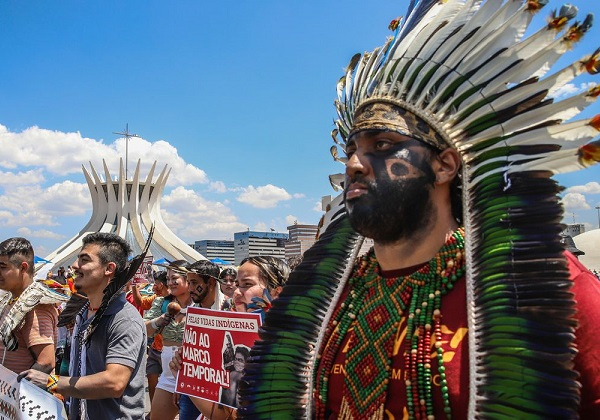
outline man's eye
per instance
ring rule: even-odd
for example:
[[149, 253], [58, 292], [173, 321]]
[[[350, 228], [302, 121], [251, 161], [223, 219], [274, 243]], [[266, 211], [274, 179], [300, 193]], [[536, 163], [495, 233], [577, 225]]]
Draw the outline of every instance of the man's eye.
[[377, 150], [386, 150], [391, 146], [391, 142], [387, 140], [378, 140], [375, 144], [376, 151]]

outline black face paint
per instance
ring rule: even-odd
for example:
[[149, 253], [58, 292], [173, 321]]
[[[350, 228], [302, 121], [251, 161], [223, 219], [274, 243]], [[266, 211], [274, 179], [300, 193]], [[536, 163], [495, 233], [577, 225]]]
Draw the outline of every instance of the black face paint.
[[386, 162], [398, 160], [390, 165], [390, 175], [399, 177], [409, 175], [411, 166], [422, 172], [432, 185], [435, 180], [435, 176], [428, 160], [430, 153], [423, 153], [422, 149], [427, 146], [421, 141], [415, 139], [411, 139], [396, 144], [388, 150], [379, 154], [367, 155], [372, 166], [383, 160]]
[[[398, 144], [383, 152], [365, 154], [373, 171], [375, 180], [365, 181], [360, 174], [351, 180], [346, 180], [346, 185], [356, 182], [366, 185], [368, 192], [347, 202], [348, 213], [351, 224], [357, 232], [380, 243], [389, 243], [409, 237], [426, 226], [432, 216], [433, 210], [430, 194], [435, 176], [428, 160], [431, 153], [422, 152], [423, 143], [416, 140], [409, 140]], [[412, 147], [418, 145], [419, 149]]]
[[409, 174], [409, 170], [407, 166], [403, 164], [399, 163], [393, 163], [390, 169], [393, 175], [399, 177], [406, 176]]
[[199, 285], [197, 286], [191, 294], [192, 300], [196, 303], [201, 303], [205, 298], [208, 294], [209, 289], [208, 284], [203, 285], [205, 286]]

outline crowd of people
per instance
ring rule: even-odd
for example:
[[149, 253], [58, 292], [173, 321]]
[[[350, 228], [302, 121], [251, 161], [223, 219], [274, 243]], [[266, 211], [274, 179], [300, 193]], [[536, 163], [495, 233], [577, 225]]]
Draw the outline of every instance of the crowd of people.
[[[70, 419], [84, 418], [111, 419], [121, 418], [142, 419], [146, 412], [149, 419], [196, 419], [202, 414], [216, 418], [223, 414], [231, 415], [231, 408], [175, 393], [175, 377], [178, 373], [171, 361], [178, 361], [183, 340], [187, 307], [193, 306], [223, 311], [264, 312], [283, 287], [290, 270], [283, 260], [273, 257], [251, 257], [244, 260], [237, 271], [234, 267], [221, 268], [216, 264], [204, 259], [193, 263], [177, 260], [158, 265], [155, 270], [148, 270], [153, 293], [140, 293], [148, 286], [148, 282], [136, 282], [122, 278], [131, 249], [120, 236], [107, 233], [96, 233], [85, 236], [81, 250], [62, 283], [49, 275], [44, 280], [34, 280], [33, 247], [26, 238], [12, 238], [0, 243], [0, 289], [5, 291], [1, 300], [2, 365], [63, 400]], [[224, 401], [230, 406], [237, 404], [237, 392], [234, 388], [224, 391]], [[144, 377], [147, 378], [150, 406], [146, 408]], [[241, 374], [244, 364], [234, 363], [233, 376]], [[236, 348], [234, 356], [248, 356], [248, 349]], [[74, 288], [72, 294], [66, 278], [74, 279]], [[110, 283], [123, 283], [121, 288], [108, 288]], [[30, 303], [26, 308], [17, 304], [26, 301]]]

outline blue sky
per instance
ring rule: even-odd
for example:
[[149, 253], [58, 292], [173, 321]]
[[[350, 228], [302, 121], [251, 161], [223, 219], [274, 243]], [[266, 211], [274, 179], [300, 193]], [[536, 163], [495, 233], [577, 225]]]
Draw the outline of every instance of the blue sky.
[[[173, 169], [162, 203], [163, 217], [171, 229], [187, 242], [203, 239], [232, 239], [234, 232], [247, 229], [283, 231], [293, 222], [317, 223], [321, 214], [318, 203], [323, 195], [334, 194], [327, 177], [344, 169], [329, 156], [330, 132], [333, 127], [335, 84], [352, 55], [381, 45], [388, 35], [388, 21], [404, 13], [408, 2], [386, 0], [377, 2], [312, 0], [296, 1], [106, 1], [100, 2], [64, 1], [20, 2], [15, 0], [0, 2], [0, 47], [4, 57], [0, 75], [0, 238], [18, 235], [30, 238], [38, 255], [45, 256], [78, 232], [91, 216], [91, 200], [81, 167], [90, 163], [100, 170], [103, 157], [113, 173], [118, 170], [118, 158], [125, 156], [125, 142], [115, 134], [129, 124], [130, 131], [141, 136], [129, 144], [129, 168], [141, 157], [144, 176], [154, 160]], [[567, 222], [586, 223], [588, 229], [599, 227], [596, 206], [600, 204], [599, 170], [594, 168], [557, 178], [564, 184]], [[600, 24], [571, 54], [572, 60], [599, 47]], [[583, 76], [571, 87], [574, 91], [594, 80]], [[581, 12], [598, 12], [600, 6], [587, 1]], [[540, 20], [561, 4], [553, 1], [541, 13]]]

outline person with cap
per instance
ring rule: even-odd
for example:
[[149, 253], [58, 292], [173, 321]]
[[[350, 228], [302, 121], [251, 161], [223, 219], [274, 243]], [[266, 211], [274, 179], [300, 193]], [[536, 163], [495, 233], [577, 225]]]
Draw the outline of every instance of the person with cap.
[[[380, 49], [354, 57], [339, 82], [333, 157], [345, 164], [345, 174], [329, 178], [344, 193], [333, 201], [322, 222], [319, 240], [307, 252], [267, 315], [258, 341], [253, 347], [240, 390], [240, 418], [380, 419], [385, 418], [600, 418], [600, 341], [596, 333], [600, 310], [600, 283], [560, 244], [562, 209], [558, 196], [561, 189], [551, 175], [594, 164], [600, 157], [600, 143], [594, 140], [600, 128], [600, 116], [566, 123], [600, 94], [598, 86], [561, 100], [553, 94], [581, 72], [600, 73], [599, 51], [593, 52], [554, 74], [544, 75], [555, 61], [590, 29], [592, 17], [569, 24], [578, 11], [570, 4], [554, 12], [540, 31], [526, 31], [533, 16], [547, 1], [411, 1], [405, 20], [395, 19], [389, 27], [395, 32]], [[375, 246], [365, 255], [357, 257], [364, 237], [373, 239]]]
[[585, 252], [577, 248], [573, 239], [571, 236], [563, 233], [561, 233], [561, 242], [565, 247], [565, 249], [578, 258], [581, 255], [585, 255]]

